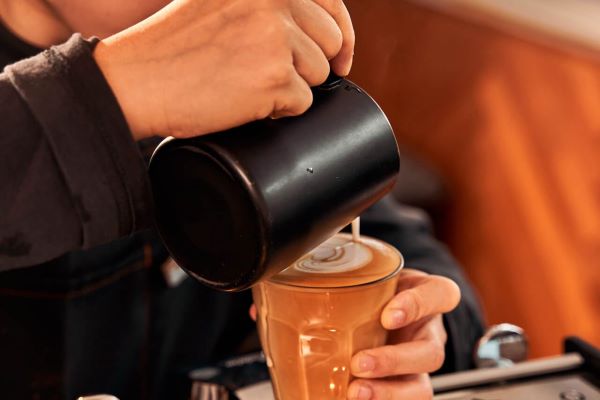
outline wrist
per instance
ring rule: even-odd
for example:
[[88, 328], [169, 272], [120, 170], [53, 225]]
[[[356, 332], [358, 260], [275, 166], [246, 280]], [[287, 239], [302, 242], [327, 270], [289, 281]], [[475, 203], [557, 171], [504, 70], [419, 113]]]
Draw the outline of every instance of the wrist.
[[127, 123], [134, 140], [140, 140], [154, 135], [144, 124], [143, 106], [136, 91], [141, 89], [134, 68], [121, 60], [118, 54], [122, 52], [119, 44], [113, 42], [109, 39], [100, 41], [96, 46], [93, 52], [93, 58], [98, 66], [111, 89], [119, 105]]

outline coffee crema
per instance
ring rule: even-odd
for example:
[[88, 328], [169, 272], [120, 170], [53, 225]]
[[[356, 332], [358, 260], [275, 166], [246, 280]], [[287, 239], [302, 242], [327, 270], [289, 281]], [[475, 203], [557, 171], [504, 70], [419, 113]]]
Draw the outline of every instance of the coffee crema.
[[270, 279], [272, 282], [295, 286], [314, 287], [322, 288], [329, 287], [333, 288], [360, 285], [376, 281], [390, 275], [400, 264], [400, 255], [396, 249], [381, 241], [364, 236], [358, 241], [353, 240], [352, 235], [340, 233], [331, 238], [284, 270]]

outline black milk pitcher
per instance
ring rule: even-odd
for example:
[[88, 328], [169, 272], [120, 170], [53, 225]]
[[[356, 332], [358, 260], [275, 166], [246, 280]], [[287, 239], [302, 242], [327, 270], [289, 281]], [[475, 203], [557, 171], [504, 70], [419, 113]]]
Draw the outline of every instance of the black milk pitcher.
[[231, 291], [244, 289], [280, 271], [336, 233], [393, 188], [399, 168], [399, 155], [396, 141], [388, 119], [373, 99], [360, 88], [348, 80], [331, 78], [325, 84], [313, 89], [314, 103], [306, 113], [298, 117], [260, 120], [219, 133], [188, 139], [165, 139], [155, 151], [149, 169], [155, 205], [157, 227], [164, 243], [175, 261], [191, 275], [203, 283], [218, 289]]

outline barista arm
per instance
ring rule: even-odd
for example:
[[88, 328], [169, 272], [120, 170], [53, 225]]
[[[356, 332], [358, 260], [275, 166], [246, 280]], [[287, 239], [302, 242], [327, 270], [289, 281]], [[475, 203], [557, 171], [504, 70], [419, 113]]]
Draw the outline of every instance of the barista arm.
[[91, 247], [129, 234], [151, 225], [150, 196], [145, 165], [132, 137], [118, 104], [103, 76], [92, 57], [93, 44], [76, 35], [66, 43], [7, 67], [0, 77], [0, 270], [38, 264], [73, 250]]

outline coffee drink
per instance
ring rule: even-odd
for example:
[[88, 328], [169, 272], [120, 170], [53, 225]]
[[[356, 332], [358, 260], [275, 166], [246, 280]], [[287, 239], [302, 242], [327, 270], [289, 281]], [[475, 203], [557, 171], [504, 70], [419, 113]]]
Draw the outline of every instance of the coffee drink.
[[360, 350], [381, 346], [385, 343], [387, 334], [380, 322], [380, 315], [383, 308], [395, 293], [398, 275], [403, 263], [400, 253], [391, 246], [381, 241], [363, 236], [357, 241], [347, 234], [337, 234], [283, 271], [253, 288], [253, 294], [258, 313], [258, 330], [272, 378], [275, 396], [279, 400], [346, 399], [348, 384], [351, 380], [350, 361], [353, 354]]

